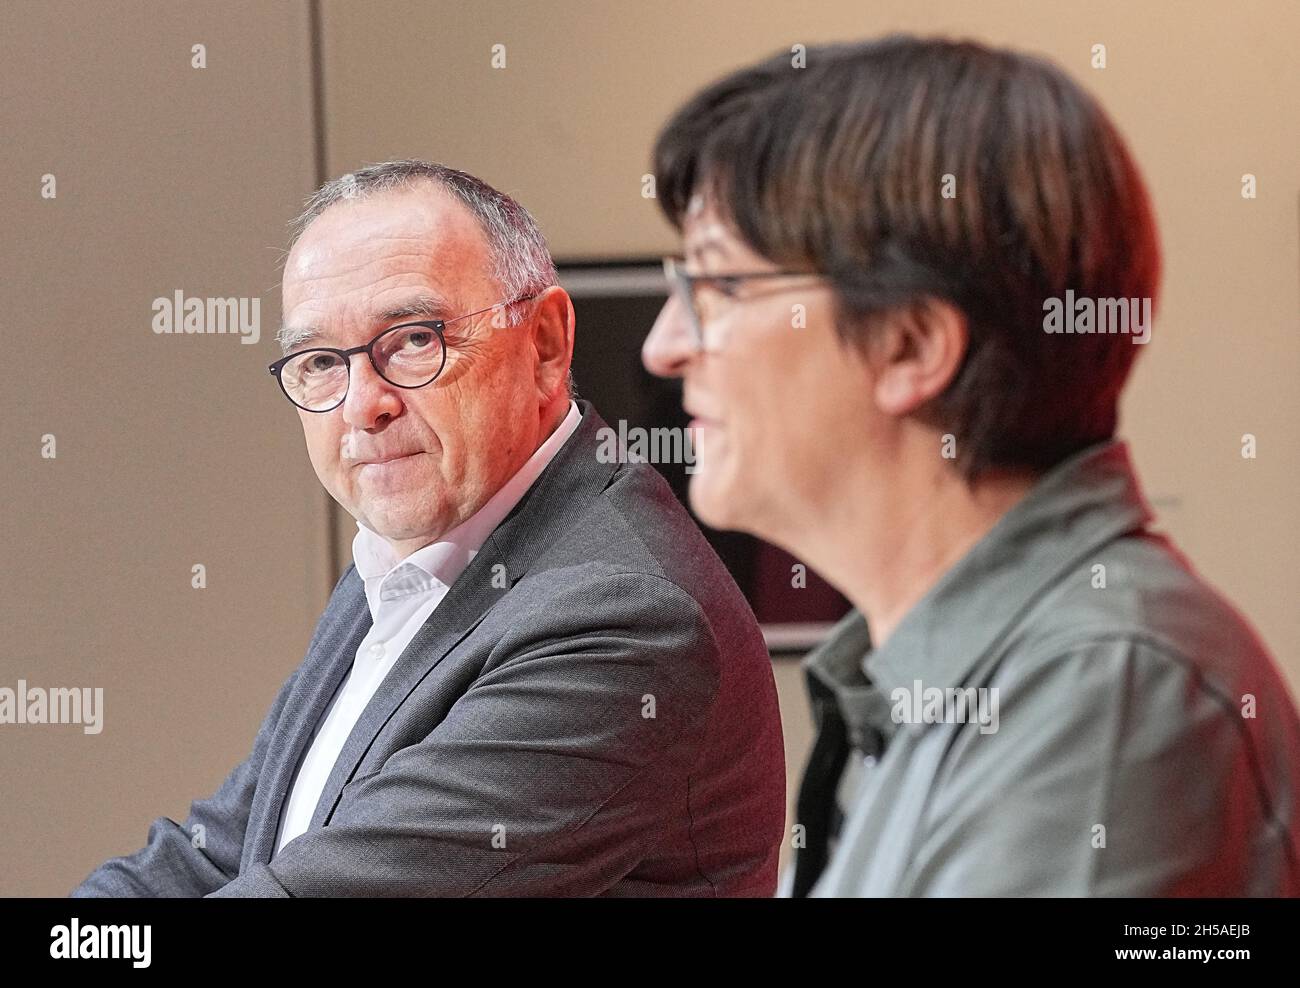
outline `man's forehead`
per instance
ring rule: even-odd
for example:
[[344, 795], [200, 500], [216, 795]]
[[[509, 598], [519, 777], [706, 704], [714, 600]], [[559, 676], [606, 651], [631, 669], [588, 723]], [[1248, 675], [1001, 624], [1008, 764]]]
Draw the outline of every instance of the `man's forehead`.
[[355, 267], [364, 262], [376, 263], [388, 258], [428, 259], [434, 262], [455, 257], [454, 267], [464, 268], [467, 256], [485, 257], [486, 247], [480, 226], [465, 205], [428, 182], [410, 189], [392, 190], [332, 204], [308, 225], [292, 249], [286, 263], [286, 278], [312, 277], [331, 268]]
[[[307, 227], [287, 257], [282, 284], [282, 304], [286, 326], [279, 333], [285, 348], [313, 343], [336, 345], [335, 332], [362, 335], [396, 319], [451, 318], [460, 306], [483, 293], [478, 282], [493, 276], [477, 222], [463, 204], [442, 202], [446, 196], [380, 193], [372, 199], [349, 200], [332, 205]], [[466, 216], [457, 216], [457, 204]]]

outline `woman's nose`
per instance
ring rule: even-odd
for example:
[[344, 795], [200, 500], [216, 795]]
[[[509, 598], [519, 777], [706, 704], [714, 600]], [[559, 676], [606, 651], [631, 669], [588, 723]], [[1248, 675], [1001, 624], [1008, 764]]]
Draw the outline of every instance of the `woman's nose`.
[[642, 362], [648, 371], [658, 376], [669, 378], [682, 376], [684, 367], [697, 352], [697, 343], [691, 324], [690, 316], [678, 293], [669, 295], [642, 347]]

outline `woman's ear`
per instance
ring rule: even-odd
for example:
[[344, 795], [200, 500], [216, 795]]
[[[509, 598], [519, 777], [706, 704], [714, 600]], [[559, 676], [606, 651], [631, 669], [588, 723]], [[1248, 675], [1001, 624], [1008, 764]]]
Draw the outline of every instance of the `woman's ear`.
[[558, 286], [551, 286], [537, 296], [533, 303], [532, 342], [537, 358], [535, 373], [539, 397], [543, 404], [553, 399], [558, 392], [566, 388], [573, 353], [575, 316], [571, 300], [566, 291]]
[[960, 368], [969, 343], [968, 327], [964, 314], [951, 304], [937, 299], [927, 299], [884, 315], [872, 335], [868, 358], [874, 377], [874, 398], [881, 411], [894, 416], [903, 416], [911, 413], [942, 393], [954, 378]]

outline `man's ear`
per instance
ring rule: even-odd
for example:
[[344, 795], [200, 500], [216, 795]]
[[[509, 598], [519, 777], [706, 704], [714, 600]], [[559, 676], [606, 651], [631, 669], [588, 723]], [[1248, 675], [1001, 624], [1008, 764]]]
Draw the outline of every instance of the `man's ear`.
[[869, 359], [874, 375], [874, 398], [881, 411], [894, 416], [908, 415], [942, 393], [957, 374], [969, 344], [969, 331], [964, 314], [949, 303], [935, 299], [927, 299], [910, 306], [901, 308], [884, 316], [869, 345]]
[[532, 341], [537, 358], [536, 381], [540, 401], [544, 404], [554, 399], [557, 393], [565, 388], [572, 359], [575, 317], [571, 300], [566, 291], [558, 286], [550, 286], [533, 300]]

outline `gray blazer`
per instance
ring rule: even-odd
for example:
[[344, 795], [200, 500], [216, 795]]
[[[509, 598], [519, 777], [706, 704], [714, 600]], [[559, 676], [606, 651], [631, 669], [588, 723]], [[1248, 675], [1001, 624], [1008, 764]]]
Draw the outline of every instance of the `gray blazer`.
[[73, 891], [72, 896], [768, 896], [773, 894], [785, 813], [784, 751], [771, 663], [754, 617], [728, 573], [654, 467], [598, 461], [598, 430], [606, 426], [589, 403], [579, 401], [583, 421], [525, 497], [488, 540], [402, 655], [367, 705], [332, 770], [308, 830], [273, 855], [279, 817], [299, 761], [371, 622], [362, 582], [351, 565], [339, 579], [302, 662], [280, 689], [247, 757], [211, 797], [194, 802], [183, 826], [163, 817], [151, 824], [145, 848], [104, 863]]

